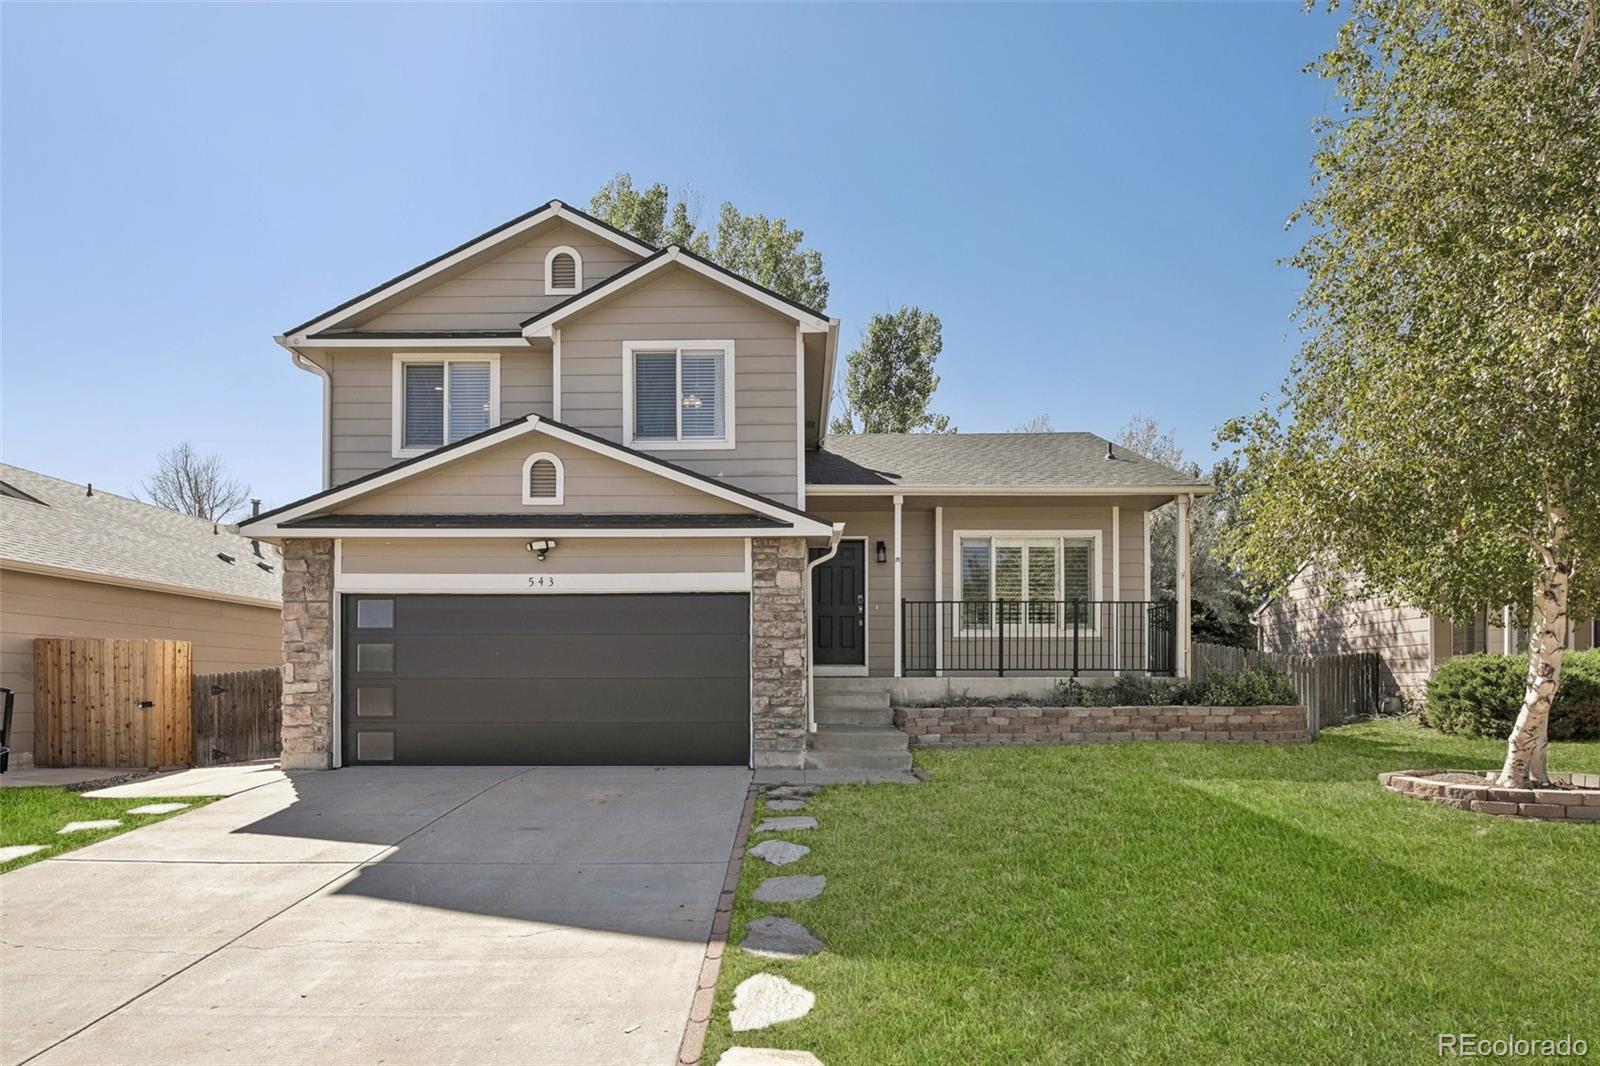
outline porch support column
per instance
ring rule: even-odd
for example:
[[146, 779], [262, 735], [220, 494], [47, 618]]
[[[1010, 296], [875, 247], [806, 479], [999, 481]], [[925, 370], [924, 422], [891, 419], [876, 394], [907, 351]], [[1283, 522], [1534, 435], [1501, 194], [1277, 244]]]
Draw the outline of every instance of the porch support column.
[[1176, 548], [1176, 580], [1177, 612], [1175, 660], [1175, 669], [1178, 676], [1187, 678], [1190, 674], [1191, 609], [1191, 539], [1190, 535], [1192, 494], [1180, 494], [1177, 499]]
[[903, 637], [902, 562], [902, 513], [904, 496], [896, 494], [893, 498], [894, 515], [893, 526], [893, 606], [894, 613], [893, 644], [894, 667], [893, 676], [897, 678], [903, 676], [902, 657]]
[[1122, 634], [1123, 624], [1121, 600], [1121, 576], [1120, 547], [1121, 543], [1120, 522], [1120, 506], [1113, 504], [1111, 516], [1111, 594], [1112, 604], [1110, 612], [1110, 619], [1112, 627], [1113, 663], [1115, 672], [1120, 675], [1123, 667], [1122, 648]]
[[934, 560], [935, 566], [934, 587], [935, 649], [934, 676], [939, 677], [943, 676], [943, 619], [942, 602], [944, 598], [943, 585], [944, 574], [942, 548], [943, 537], [942, 522], [942, 506], [935, 506], [934, 511]]

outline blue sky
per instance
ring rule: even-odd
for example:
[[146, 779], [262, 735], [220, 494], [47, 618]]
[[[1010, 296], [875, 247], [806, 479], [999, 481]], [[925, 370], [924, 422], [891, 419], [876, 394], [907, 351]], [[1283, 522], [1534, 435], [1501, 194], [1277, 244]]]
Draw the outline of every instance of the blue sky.
[[1334, 19], [1284, 3], [978, 7], [6, 5], [3, 10], [3, 278], [0, 450], [7, 461], [119, 491], [135, 489], [162, 449], [184, 438], [221, 455], [271, 506], [319, 488], [319, 381], [293, 368], [272, 335], [551, 197], [582, 205], [616, 171], [700, 190], [709, 222], [721, 200], [789, 219], [824, 256], [847, 352], [869, 314], [915, 302], [944, 320], [938, 408], [965, 431], [1004, 430], [1046, 412], [1057, 427], [1113, 434], [1136, 412], [1154, 416], [1206, 463], [1214, 426], [1278, 384], [1296, 343], [1290, 316], [1300, 279], [1277, 261], [1295, 245], [1283, 222], [1308, 186], [1312, 120], [1331, 103], [1325, 86], [1300, 69], [1332, 40]]

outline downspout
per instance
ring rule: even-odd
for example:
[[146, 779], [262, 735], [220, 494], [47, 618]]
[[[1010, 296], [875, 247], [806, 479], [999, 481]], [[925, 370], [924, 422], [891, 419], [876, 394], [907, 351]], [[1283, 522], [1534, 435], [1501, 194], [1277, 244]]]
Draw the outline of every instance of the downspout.
[[328, 371], [305, 356], [293, 347], [283, 335], [274, 337], [275, 342], [289, 352], [296, 367], [315, 374], [321, 378], [323, 383], [322, 396], [322, 489], [331, 488], [331, 377]]
[[845, 526], [844, 522], [836, 522], [832, 525], [828, 550], [807, 564], [805, 571], [806, 621], [807, 643], [806, 654], [807, 690], [807, 733], [814, 733], [815, 729], [813, 650], [810, 644], [814, 628], [812, 586], [812, 574], [815, 567], [830, 560], [836, 555]]

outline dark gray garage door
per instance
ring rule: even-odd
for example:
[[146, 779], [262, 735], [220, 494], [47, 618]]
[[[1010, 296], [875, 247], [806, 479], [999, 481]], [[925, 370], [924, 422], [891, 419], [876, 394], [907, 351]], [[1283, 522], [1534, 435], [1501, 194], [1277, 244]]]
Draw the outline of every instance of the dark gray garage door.
[[346, 596], [343, 623], [343, 749], [345, 763], [744, 765], [749, 761], [749, 598], [741, 593], [565, 596]]

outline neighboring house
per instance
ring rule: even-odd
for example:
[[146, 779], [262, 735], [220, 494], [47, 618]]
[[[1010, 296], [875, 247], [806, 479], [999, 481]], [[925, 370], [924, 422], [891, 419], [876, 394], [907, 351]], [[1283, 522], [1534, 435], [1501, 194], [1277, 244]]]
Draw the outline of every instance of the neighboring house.
[[1186, 670], [1187, 596], [1177, 605], [1149, 604], [1148, 512], [1176, 499], [1181, 514], [1210, 486], [1083, 434], [859, 436], [825, 439], [840, 323], [678, 248], [655, 249], [555, 200], [305, 322], [276, 338], [299, 366], [323, 378], [324, 491], [257, 517], [242, 528], [285, 547], [285, 765], [296, 769], [363, 763], [714, 763], [801, 767], [814, 740], [813, 675], [1178, 672]]
[[162, 639], [190, 641], [195, 671], [214, 672], [275, 666], [281, 663], [280, 558], [277, 550], [207, 521], [10, 465], [0, 464], [0, 685], [15, 692], [15, 714], [10, 741], [18, 766], [31, 765], [34, 745], [33, 687], [33, 641], [39, 637]]
[[[1487, 652], [1513, 654], [1526, 652], [1528, 634], [1513, 626], [1509, 610], [1477, 612], [1472, 618], [1457, 622], [1408, 606], [1395, 607], [1376, 596], [1335, 598], [1331, 593], [1327, 572], [1313, 564], [1306, 564], [1293, 578], [1284, 593], [1267, 601], [1256, 612], [1260, 649], [1271, 652], [1296, 652], [1315, 655], [1373, 651], [1380, 656], [1383, 694], [1419, 700], [1435, 666], [1454, 656]], [[1573, 625], [1570, 646], [1580, 650], [1595, 646], [1597, 621]]]

